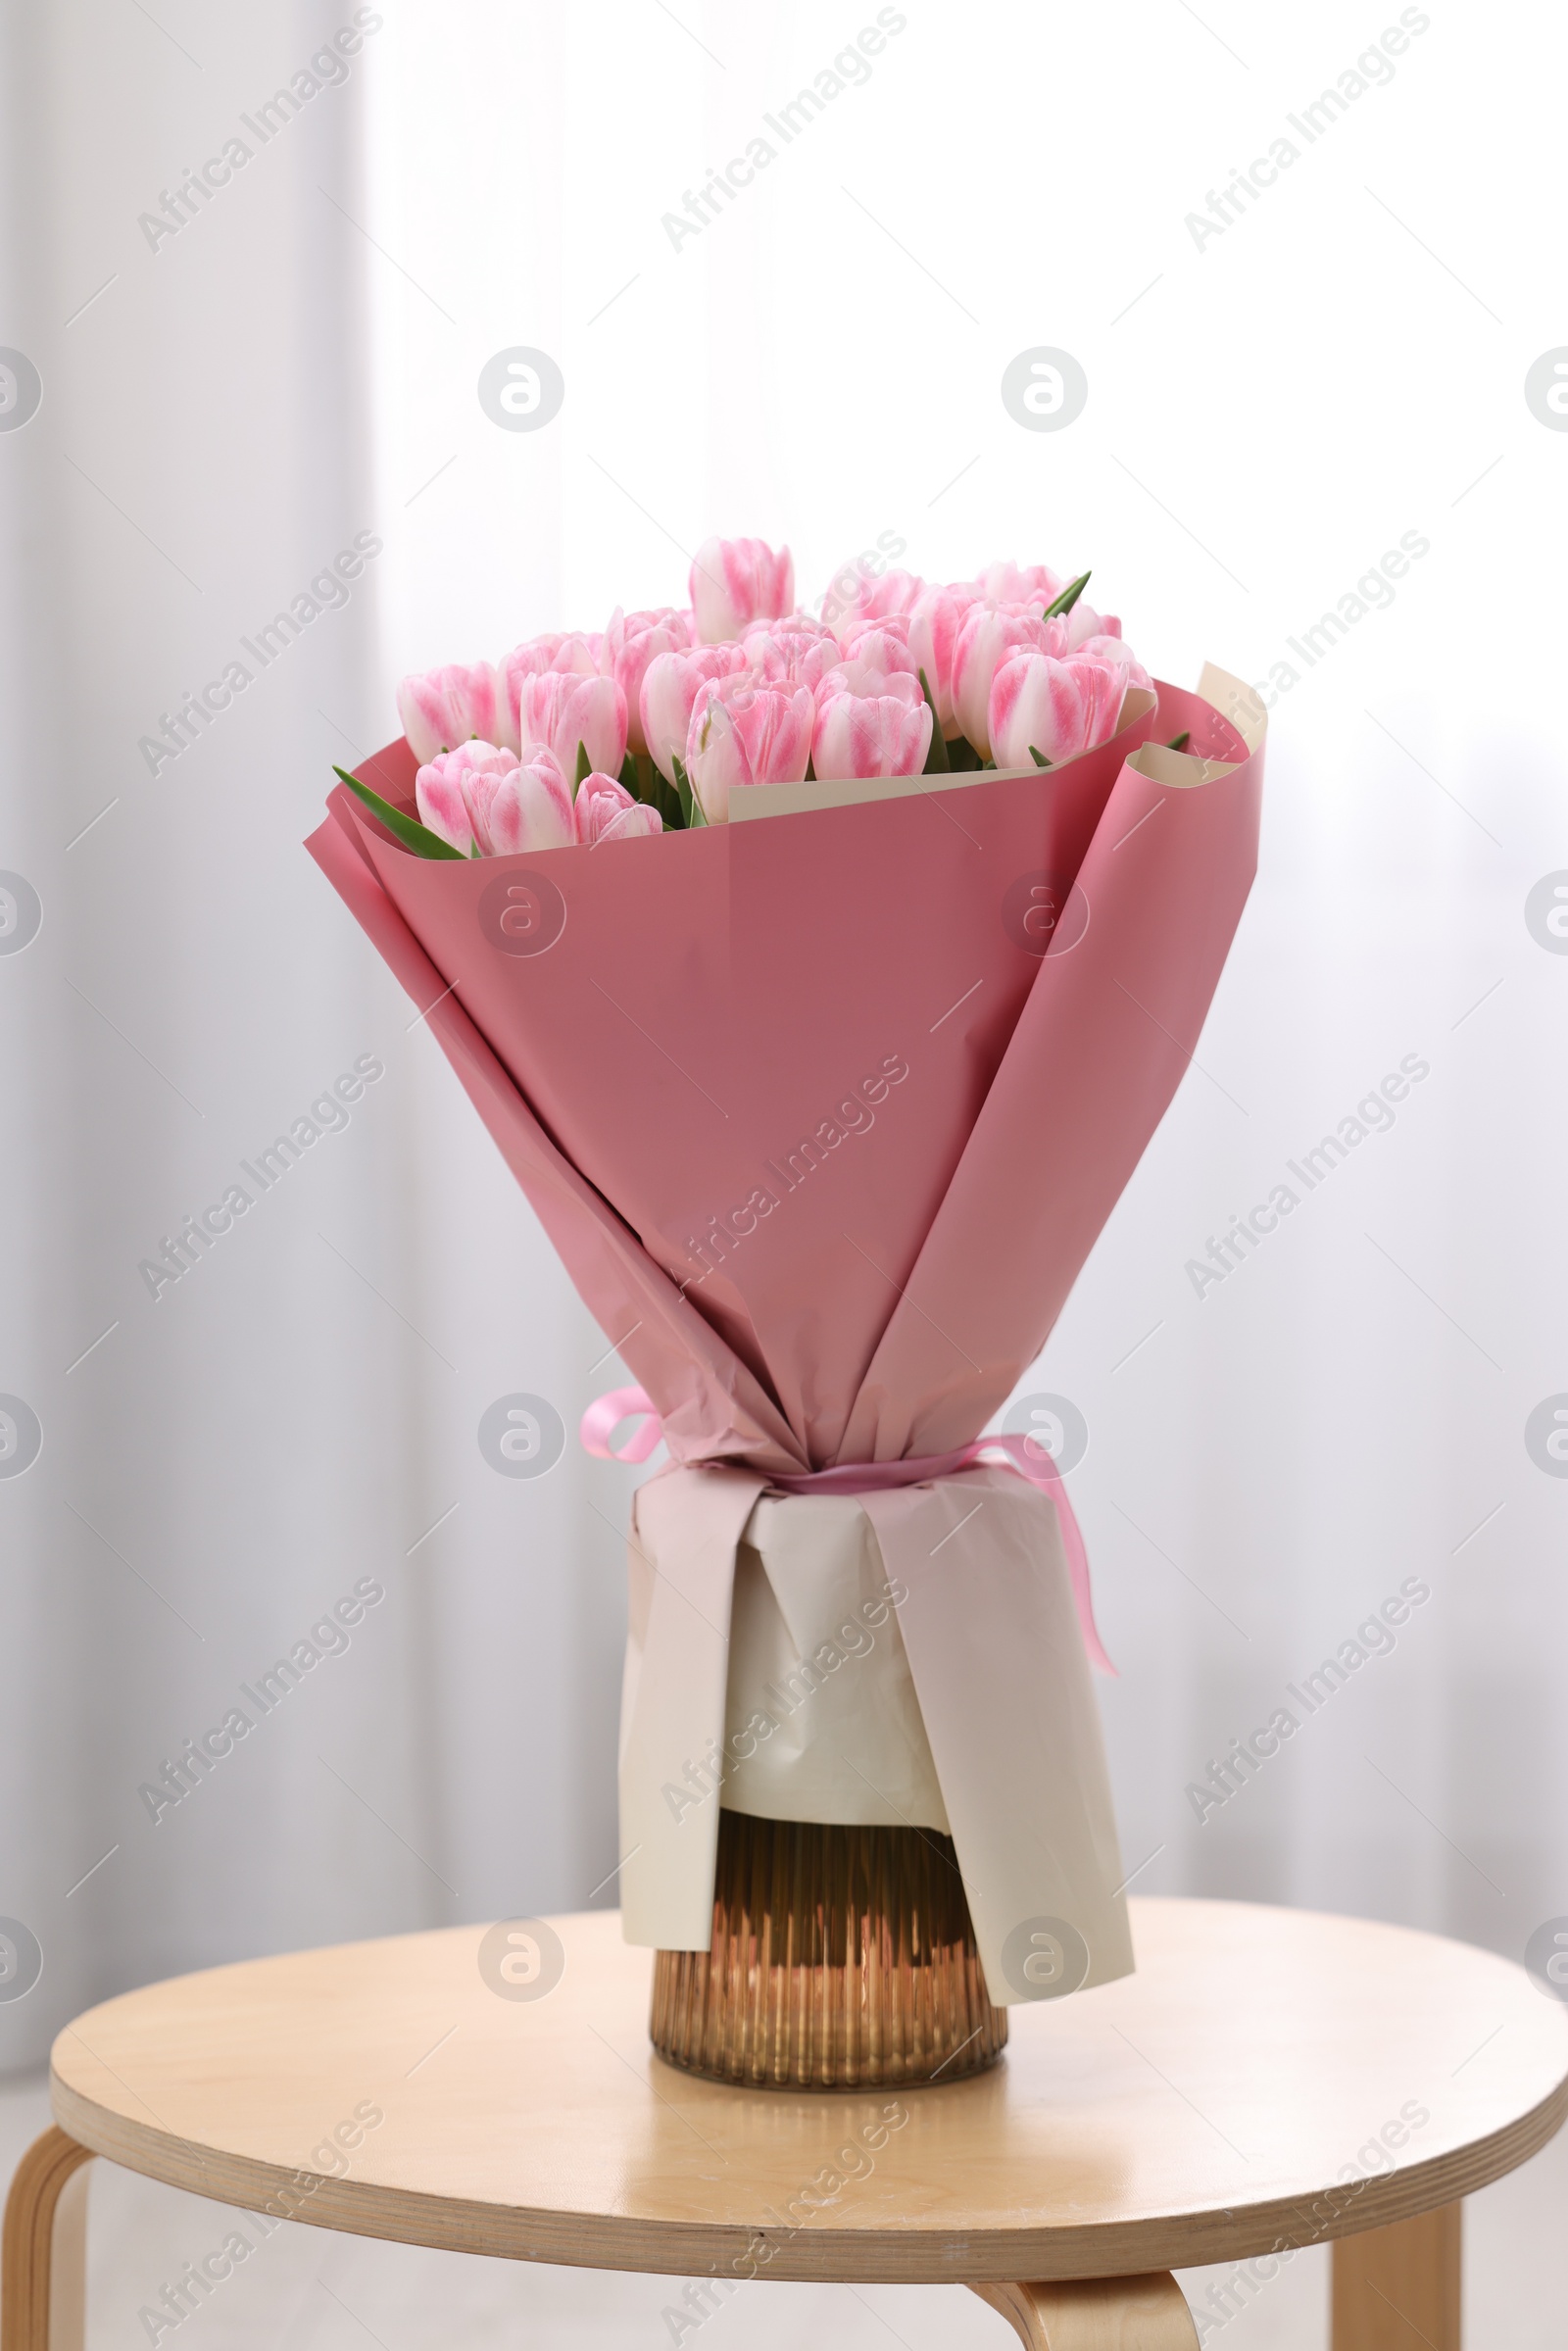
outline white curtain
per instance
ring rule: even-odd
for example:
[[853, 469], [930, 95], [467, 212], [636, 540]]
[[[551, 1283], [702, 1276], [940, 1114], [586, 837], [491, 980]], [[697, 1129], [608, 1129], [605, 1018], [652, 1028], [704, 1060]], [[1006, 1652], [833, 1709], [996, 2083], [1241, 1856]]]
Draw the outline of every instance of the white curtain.
[[[896, 543], [936, 578], [1006, 554], [1081, 568], [1153, 668], [1183, 683], [1211, 656], [1275, 693], [1262, 871], [1195, 1065], [1022, 1395], [1068, 1396], [1090, 1430], [1074, 1483], [1118, 1680], [1102, 1694], [1134, 1890], [1195, 1890], [1397, 1917], [1512, 1951], [1568, 1903], [1563, 1814], [1563, 1481], [1526, 1450], [1527, 1416], [1567, 1387], [1560, 1213], [1565, 960], [1526, 901], [1568, 857], [1553, 688], [1562, 638], [1565, 437], [1525, 374], [1552, 346], [1560, 24], [1541, 11], [1391, 11], [1396, 41], [1352, 7], [1086, 10], [683, 6], [282, 8], [241, 17], [97, 4], [6, 18], [2, 344], [38, 369], [38, 413], [0, 434], [7, 743], [0, 868], [24, 879], [0, 943], [5, 1155], [0, 1389], [37, 1418], [37, 1460], [0, 1482], [6, 1807], [0, 1903], [42, 1946], [37, 1989], [0, 2007], [0, 2066], [32, 2063], [64, 2017], [120, 1986], [244, 1953], [614, 1897], [613, 1764], [628, 1473], [566, 1455], [537, 1482], [496, 1476], [475, 1432], [498, 1397], [545, 1396], [566, 1424], [618, 1373], [427, 1035], [301, 850], [338, 761], [388, 739], [399, 673], [681, 594], [689, 551], [711, 529], [788, 540], [808, 602], [847, 556]], [[1025, 430], [1002, 403], [1007, 364], [1044, 346], [1078, 360], [1089, 399], [1066, 429]], [[564, 402], [540, 430], [500, 430], [476, 396], [486, 362], [520, 347], [560, 365]], [[234, 1185], [252, 1200], [155, 1299], [139, 1267]], [[176, 1804], [139, 1792], [236, 1705], [255, 1721]], [[1188, 1791], [1281, 1706], [1299, 1726], [1219, 1804]], [[1289, 1169], [1415, 1063], [1424, 1074], [1310, 1187]], [[1187, 1269], [1279, 1185], [1298, 1202], [1217, 1282]], [[241, 1694], [321, 1625], [316, 1659], [268, 1714]], [[1349, 1642], [1366, 1655], [1312, 1712], [1289, 1694]], [[265, 1192], [241, 1167], [293, 1129], [300, 1155]], [[1356, 1632], [1413, 1580], [1427, 1591], [1391, 1637]], [[329, 1613], [365, 1580], [380, 1590], [340, 1646]], [[325, 1097], [362, 1057], [380, 1069], [339, 1117]], [[1493, 71], [1504, 30], [1530, 70]]]

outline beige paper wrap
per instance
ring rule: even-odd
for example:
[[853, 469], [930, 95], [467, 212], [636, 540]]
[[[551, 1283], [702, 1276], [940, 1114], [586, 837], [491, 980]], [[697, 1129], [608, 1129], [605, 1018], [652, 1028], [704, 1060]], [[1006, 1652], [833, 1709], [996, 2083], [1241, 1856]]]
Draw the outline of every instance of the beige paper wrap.
[[1030, 1952], [1056, 1948], [1063, 1922], [1080, 1937], [1088, 1964], [1072, 1970], [1084, 1987], [1129, 1973], [1133, 1962], [1101, 1728], [1053, 1502], [1010, 1471], [978, 1466], [931, 1483], [848, 1496], [781, 1496], [744, 1470], [677, 1469], [649, 1482], [637, 1494], [630, 1542], [631, 1603], [620, 1753], [623, 1927], [628, 1941], [669, 1949], [709, 1948], [718, 1813], [722, 1806], [768, 1818], [915, 1826], [953, 1836], [992, 1998], [1000, 2006], [1063, 1988]]

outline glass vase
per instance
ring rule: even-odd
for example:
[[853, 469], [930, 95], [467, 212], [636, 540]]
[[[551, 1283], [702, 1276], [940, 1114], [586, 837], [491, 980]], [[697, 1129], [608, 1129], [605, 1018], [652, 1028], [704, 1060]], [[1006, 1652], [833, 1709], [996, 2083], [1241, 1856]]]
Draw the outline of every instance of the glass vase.
[[954, 2082], [995, 2064], [1007, 2038], [1007, 2011], [991, 2005], [952, 1839], [926, 1830], [774, 1821], [723, 1810], [719, 1819], [712, 1941], [710, 1952], [656, 1952], [650, 2031], [655, 2049], [670, 2063], [718, 2082], [757, 2086], [835, 2088]]

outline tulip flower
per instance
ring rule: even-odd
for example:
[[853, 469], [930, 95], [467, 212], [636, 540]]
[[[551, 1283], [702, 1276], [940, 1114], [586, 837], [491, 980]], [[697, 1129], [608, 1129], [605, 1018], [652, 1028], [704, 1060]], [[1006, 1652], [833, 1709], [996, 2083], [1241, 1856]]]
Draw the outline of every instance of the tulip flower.
[[846, 691], [831, 696], [818, 706], [812, 744], [812, 763], [818, 779], [830, 780], [922, 773], [934, 726], [932, 712], [917, 691], [914, 704], [895, 694], [863, 696]]
[[500, 682], [493, 663], [482, 661], [471, 665], [454, 664], [403, 678], [397, 690], [397, 709], [407, 739], [420, 764], [430, 760], [437, 753], [453, 750], [476, 736], [491, 743], [498, 741], [498, 721], [504, 724]]
[[472, 741], [422, 765], [416, 776], [416, 802], [422, 823], [465, 855], [506, 855], [569, 845], [574, 837], [571, 795], [558, 763], [545, 746], [532, 746], [523, 763], [510, 750]]
[[923, 706], [924, 698], [918, 679], [911, 666], [885, 670], [873, 661], [851, 657], [842, 661], [820, 679], [813, 690], [813, 701], [819, 712], [833, 697], [846, 694], [862, 699], [892, 698], [914, 710]]
[[[467, 757], [466, 747], [456, 752], [439, 752], [416, 771], [415, 793], [417, 813], [424, 826], [466, 857], [474, 854], [475, 846], [470, 815], [463, 786], [463, 764]], [[515, 766], [515, 754], [495, 750], [496, 758]]]
[[794, 603], [794, 566], [788, 548], [775, 551], [760, 539], [722, 540], [713, 536], [701, 546], [690, 569], [689, 592], [700, 641], [709, 644], [737, 641], [752, 622], [789, 614]]
[[1103, 636], [1120, 638], [1121, 623], [1115, 615], [1103, 616], [1080, 598], [1062, 618], [1065, 626], [1068, 653], [1076, 653], [1091, 637]]
[[838, 643], [831, 631], [809, 632], [796, 627], [792, 621], [749, 631], [740, 648], [747, 663], [764, 683], [814, 686], [841, 659]]
[[517, 645], [500, 663], [501, 710], [499, 742], [519, 753], [526, 738], [520, 719], [521, 689], [526, 679], [555, 672], [589, 677], [598, 675], [598, 663], [588, 637], [580, 632], [545, 634]]
[[1066, 654], [1065, 629], [1059, 621], [1046, 622], [1034, 614], [1007, 612], [996, 606], [976, 603], [965, 615], [955, 642], [952, 665], [952, 699], [959, 729], [984, 759], [993, 756], [987, 720], [992, 681], [1000, 663], [1015, 651], [1029, 650], [1059, 655]]
[[1042, 761], [1053, 766], [1111, 740], [1116, 731], [1126, 687], [1122, 666], [1079, 656], [1059, 659], [1034, 651], [1020, 651], [998, 665], [991, 691], [987, 727], [998, 767], [1024, 770]]
[[625, 756], [627, 740], [627, 710], [624, 695], [614, 678], [550, 671], [520, 679], [518, 713], [520, 740], [547, 744], [569, 781], [576, 779], [580, 748], [586, 748], [589, 769], [610, 773], [618, 772]]
[[833, 597], [830, 616], [841, 643], [847, 647], [851, 633], [859, 622], [909, 613], [928, 584], [917, 575], [897, 569], [874, 573], [850, 564], [837, 576], [837, 580], [848, 578], [854, 583]]
[[1056, 599], [1069, 582], [1046, 564], [1019, 566], [1010, 561], [993, 563], [975, 577], [973, 589], [983, 601], [1039, 610]]
[[1149, 671], [1139, 661], [1119, 634], [1106, 633], [1092, 636], [1071, 648], [1073, 653], [1122, 667], [1126, 685], [1153, 690], [1153, 681]]
[[906, 616], [893, 615], [855, 624], [843, 643], [843, 658], [891, 674], [901, 672], [914, 677], [917, 666], [908, 650]]
[[615, 779], [596, 771], [585, 778], [578, 790], [574, 806], [575, 839], [579, 845], [594, 847], [606, 842], [661, 833], [664, 827], [658, 809], [636, 801]]
[[574, 835], [570, 783], [546, 744], [528, 744], [514, 776], [500, 781], [488, 803], [478, 780], [470, 788], [470, 805], [481, 855], [508, 855], [570, 845]]
[[906, 649], [908, 642], [909, 613], [891, 613], [876, 615], [859, 612], [846, 619], [838, 635], [841, 650], [847, 655], [859, 650], [863, 639], [868, 636], [884, 636]]
[[695, 646], [688, 652], [667, 652], [655, 656], [644, 674], [639, 701], [640, 727], [651, 758], [665, 781], [674, 784], [674, 760], [684, 757], [694, 704], [704, 683], [734, 674], [745, 664], [742, 650], [732, 643]]
[[646, 756], [649, 748], [641, 717], [641, 689], [650, 662], [664, 653], [688, 651], [692, 643], [690, 617], [671, 609], [623, 614], [618, 607], [605, 633], [602, 665], [621, 689], [626, 705], [628, 745], [633, 752]]
[[813, 710], [811, 694], [805, 688], [783, 689], [758, 683], [748, 671], [703, 684], [693, 709], [684, 759], [692, 787], [709, 824], [727, 822], [731, 790], [756, 785], [804, 780], [812, 750]]
[[827, 620], [798, 608], [793, 612], [778, 618], [776, 622], [757, 625], [770, 625], [789, 632], [837, 641], [834, 629]]
[[502, 663], [503, 669], [511, 668], [517, 676], [544, 674], [551, 670], [591, 676], [596, 673], [598, 665], [592, 641], [585, 632], [547, 632], [518, 644]]
[[924, 673], [945, 739], [956, 740], [963, 731], [955, 710], [953, 687], [954, 660], [958, 635], [967, 612], [978, 600], [973, 589], [961, 586], [936, 586], [926, 589], [907, 616], [907, 643], [913, 665]]

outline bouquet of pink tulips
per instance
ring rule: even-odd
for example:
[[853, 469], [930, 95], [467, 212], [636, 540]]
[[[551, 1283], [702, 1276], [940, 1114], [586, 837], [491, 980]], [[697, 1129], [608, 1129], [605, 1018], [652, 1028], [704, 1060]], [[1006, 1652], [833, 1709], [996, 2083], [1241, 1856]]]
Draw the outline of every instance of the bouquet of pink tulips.
[[[913, 1826], [953, 1837], [992, 1998], [1003, 2005], [1124, 1974], [1131, 1962], [1116, 1837], [1087, 1665], [1099, 1652], [1083, 1545], [1054, 1457], [1034, 1438], [984, 1433], [1039, 1348], [1190, 1061], [1255, 867], [1263, 718], [1248, 688], [1209, 668], [1195, 694], [1153, 679], [1074, 576], [1000, 563], [962, 586], [864, 571], [827, 623], [796, 609], [792, 559], [755, 540], [708, 541], [691, 566], [689, 609], [613, 614], [603, 634], [547, 635], [491, 661], [406, 678], [397, 698], [405, 734], [343, 779], [310, 850], [420, 1008], [608, 1338], [638, 1381], [588, 1409], [584, 1443], [640, 1460], [662, 1439], [670, 1459], [634, 1497], [621, 1758], [621, 1910], [628, 1938], [679, 1951], [710, 1948], [719, 1809], [779, 1820]], [[1045, 1924], [1083, 1967], [1044, 1988], [1017, 1961]]]
[[418, 826], [395, 826], [405, 845], [426, 856], [485, 857], [598, 843], [728, 820], [732, 793], [752, 786], [1055, 766], [1115, 738], [1128, 687], [1152, 685], [1111, 617], [1083, 602], [1088, 572], [1066, 582], [1047, 565], [995, 564], [971, 582], [933, 586], [906, 572], [861, 573], [833, 626], [794, 608], [793, 559], [759, 540], [713, 540], [699, 550], [689, 572], [689, 610], [615, 611], [604, 632], [549, 634], [518, 645], [498, 663], [453, 664], [403, 680], [397, 703], [406, 737], [419, 762], [414, 785]]

